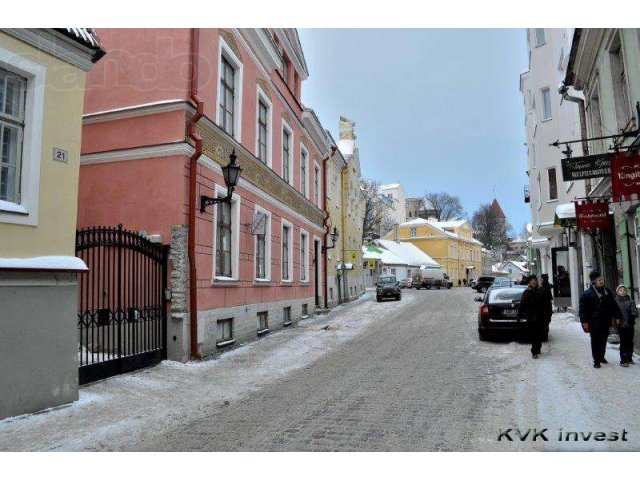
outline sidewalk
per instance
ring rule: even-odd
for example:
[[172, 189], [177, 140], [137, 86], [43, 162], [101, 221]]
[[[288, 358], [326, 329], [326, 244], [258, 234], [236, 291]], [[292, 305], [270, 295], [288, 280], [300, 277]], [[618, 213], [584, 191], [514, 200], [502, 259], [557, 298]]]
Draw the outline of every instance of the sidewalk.
[[349, 341], [360, 333], [371, 323], [392, 316], [398, 305], [394, 302], [376, 304], [369, 292], [359, 299], [333, 309], [329, 314], [313, 317], [299, 323], [296, 328], [278, 331], [264, 338], [241, 346], [214, 359], [184, 364], [167, 360], [155, 367], [110, 378], [81, 388], [79, 401], [67, 406], [35, 414], [0, 420], [0, 451], [96, 450], [120, 450], [135, 442], [143, 432], [160, 432], [165, 428], [191, 415], [200, 415], [210, 409], [233, 402], [254, 391], [314, 362], [337, 346]]

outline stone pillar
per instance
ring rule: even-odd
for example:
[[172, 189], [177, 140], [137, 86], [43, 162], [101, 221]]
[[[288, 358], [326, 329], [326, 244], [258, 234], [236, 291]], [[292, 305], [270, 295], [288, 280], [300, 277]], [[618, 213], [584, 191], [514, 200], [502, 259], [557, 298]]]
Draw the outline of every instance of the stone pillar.
[[169, 256], [170, 277], [169, 284], [172, 291], [172, 295], [168, 313], [169, 317], [167, 323], [167, 359], [183, 362], [189, 361], [190, 345], [189, 338], [190, 327], [189, 310], [189, 267], [187, 246], [188, 228], [183, 225], [174, 225], [172, 229]]
[[579, 297], [581, 293], [579, 278], [580, 278], [578, 257], [576, 248], [570, 246], [568, 250], [570, 282], [571, 302], [571, 306], [574, 312], [578, 312], [579, 301]]

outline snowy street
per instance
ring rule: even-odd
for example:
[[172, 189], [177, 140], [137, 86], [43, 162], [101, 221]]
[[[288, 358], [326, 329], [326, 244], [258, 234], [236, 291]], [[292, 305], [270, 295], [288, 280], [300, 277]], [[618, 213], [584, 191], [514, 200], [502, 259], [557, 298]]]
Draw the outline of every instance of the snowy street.
[[[467, 287], [444, 291], [404, 290], [401, 302], [376, 303], [369, 292], [358, 301], [236, 349], [216, 359], [184, 365], [167, 361], [156, 367], [104, 380], [81, 388], [80, 400], [72, 405], [34, 415], [12, 418], [0, 422], [0, 450], [167, 450], [178, 451], [273, 450], [408, 451], [441, 450], [640, 450], [640, 364], [622, 369], [618, 364], [618, 351], [609, 345], [607, 356], [609, 364], [596, 371], [592, 367], [588, 338], [570, 314], [554, 314], [548, 343], [543, 344], [541, 359], [532, 361], [528, 345], [515, 342], [479, 342], [477, 334], [477, 294]], [[564, 440], [565, 432], [577, 432], [578, 440]], [[609, 440], [601, 438], [596, 432], [605, 432]], [[532, 429], [524, 441], [517, 438]], [[534, 438], [533, 429], [545, 433]], [[558, 440], [562, 428], [563, 441]]]

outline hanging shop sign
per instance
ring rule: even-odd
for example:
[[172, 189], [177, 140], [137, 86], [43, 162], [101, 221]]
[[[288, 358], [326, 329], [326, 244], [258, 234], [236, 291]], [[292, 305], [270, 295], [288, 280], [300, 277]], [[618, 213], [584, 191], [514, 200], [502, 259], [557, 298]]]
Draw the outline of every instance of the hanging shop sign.
[[579, 230], [603, 229], [607, 229], [611, 227], [611, 219], [609, 213], [609, 206], [608, 202], [604, 200], [591, 202], [589, 201], [575, 201], [576, 225]]
[[611, 172], [610, 158], [615, 154], [602, 154], [571, 158], [562, 158], [562, 165], [563, 181], [570, 181], [610, 176]]
[[636, 152], [630, 153], [620, 152], [611, 157], [612, 200], [615, 202], [626, 200], [630, 200], [633, 195], [640, 195], [640, 155]]

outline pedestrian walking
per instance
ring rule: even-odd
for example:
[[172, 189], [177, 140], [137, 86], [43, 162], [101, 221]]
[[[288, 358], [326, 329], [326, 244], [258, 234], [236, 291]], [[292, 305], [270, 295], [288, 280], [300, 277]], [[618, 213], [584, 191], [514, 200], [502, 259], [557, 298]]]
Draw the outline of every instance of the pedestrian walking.
[[545, 307], [544, 312], [545, 320], [547, 327], [550, 324], [553, 312], [553, 292], [552, 294], [553, 285], [549, 283], [549, 278], [548, 274], [541, 274], [541, 289]]
[[610, 328], [614, 319], [620, 316], [619, 309], [612, 293], [605, 285], [602, 275], [597, 270], [590, 273], [591, 286], [581, 294], [579, 302], [579, 315], [583, 330], [590, 335], [593, 364], [593, 368], [600, 368], [602, 363], [608, 363], [605, 358], [606, 346]]
[[537, 359], [541, 351], [541, 347], [546, 327], [545, 318], [545, 311], [544, 299], [542, 291], [538, 284], [538, 280], [536, 275], [531, 275], [528, 279], [527, 288], [522, 295], [518, 311], [518, 319], [524, 319], [527, 321], [529, 337], [530, 337], [532, 358]]
[[635, 304], [629, 295], [625, 285], [620, 285], [616, 290], [616, 295], [615, 300], [618, 306], [621, 315], [616, 320], [616, 326], [620, 339], [620, 365], [627, 368], [633, 361], [632, 356], [634, 343], [633, 343], [635, 320], [638, 316], [638, 311]]

